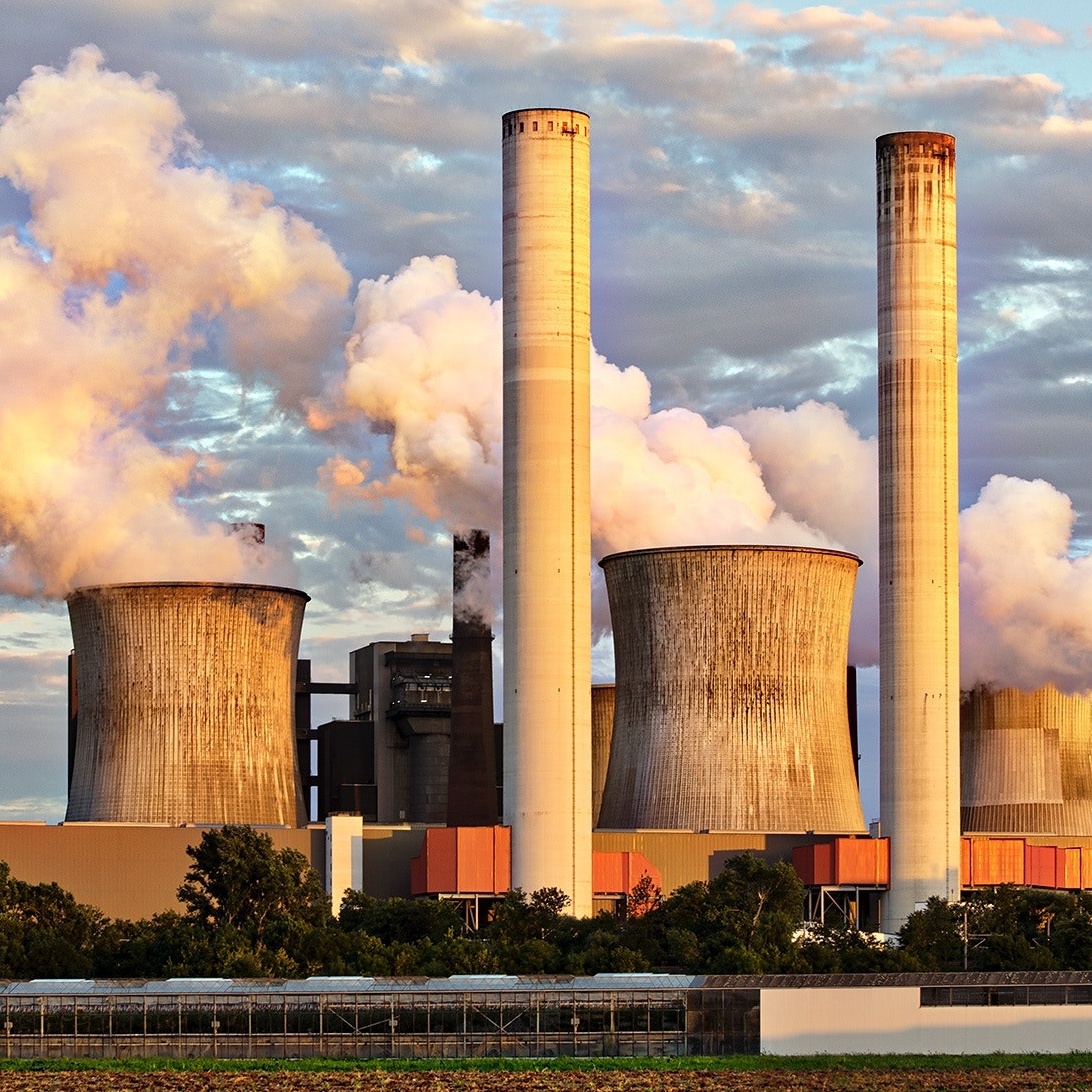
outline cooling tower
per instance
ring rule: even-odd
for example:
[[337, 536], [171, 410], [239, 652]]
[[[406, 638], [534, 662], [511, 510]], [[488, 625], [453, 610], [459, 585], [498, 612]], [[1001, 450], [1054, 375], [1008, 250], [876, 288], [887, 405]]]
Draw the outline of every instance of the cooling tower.
[[307, 594], [268, 586], [206, 583], [147, 583], [84, 587], [67, 596], [75, 650], [79, 705], [74, 767], [66, 821], [160, 824], [240, 824], [300, 826], [307, 822], [296, 758], [293, 719], [296, 660]]
[[851, 607], [859, 559], [848, 553], [799, 547], [711, 546], [645, 550], [616, 554], [603, 559], [614, 634], [616, 672], [614, 731], [598, 826], [604, 829], [652, 828], [738, 832], [863, 832], [864, 822], [855, 781], [846, 704], [846, 665]]
[[597, 828], [610, 753], [615, 705], [615, 689], [613, 684], [597, 684], [592, 686], [591, 695], [592, 780], [592, 816], [593, 826]]
[[504, 814], [512, 829], [512, 884], [527, 890], [556, 886], [569, 896], [574, 915], [591, 915], [590, 574], [590, 265], [589, 118], [582, 112], [558, 109], [526, 109], [505, 114], [502, 121], [503, 181], [504, 658], [505, 676]]
[[893, 931], [928, 897], [959, 898], [958, 479], [957, 474], [955, 146], [952, 136], [930, 132], [902, 132], [877, 139], [878, 362], [880, 549], [880, 706], [881, 829], [891, 840], [891, 890], [884, 903], [884, 930]]
[[1011, 688], [995, 690], [980, 687], [963, 695], [960, 721], [962, 822], [963, 832], [1092, 837], [1092, 700], [1086, 695], [1063, 695], [1050, 685], [1031, 693]]

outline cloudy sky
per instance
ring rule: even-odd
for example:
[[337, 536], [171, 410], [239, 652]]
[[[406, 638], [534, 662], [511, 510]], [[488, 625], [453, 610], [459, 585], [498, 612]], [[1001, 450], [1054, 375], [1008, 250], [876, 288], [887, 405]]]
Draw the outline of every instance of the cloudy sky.
[[[537, 104], [585, 109], [592, 117], [595, 551], [659, 544], [765, 541], [839, 546], [863, 556], [851, 651], [861, 666], [876, 662], [874, 137], [898, 129], [938, 129], [956, 135], [959, 189], [963, 682], [1092, 687], [1092, 502], [1089, 455], [1092, 222], [1092, 18], [1081, 3], [819, 5], [591, 0], [571, 3], [332, 0], [68, 0], [44, 20], [38, 0], [6, 0], [0, 68], [0, 373], [0, 818], [60, 819], [64, 806], [66, 591], [81, 584], [132, 579], [254, 579], [297, 586], [311, 594], [303, 641], [318, 678], [344, 678], [347, 650], [371, 640], [450, 632], [450, 527], [482, 524], [499, 535], [500, 114]], [[861, 672], [865, 813], [876, 815], [875, 668]], [[595, 678], [612, 678], [607, 616], [597, 597]], [[267, 524], [267, 548], [259, 557], [224, 527], [248, 519]]]

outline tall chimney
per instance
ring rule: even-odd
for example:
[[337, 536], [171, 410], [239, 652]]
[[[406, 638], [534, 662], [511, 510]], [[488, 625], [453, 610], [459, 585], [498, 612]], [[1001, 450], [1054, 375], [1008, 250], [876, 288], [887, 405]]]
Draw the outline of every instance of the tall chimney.
[[480, 529], [453, 535], [453, 606], [450, 756], [448, 772], [447, 826], [492, 826], [497, 823], [498, 812], [492, 678], [492, 635], [489, 598], [490, 542], [488, 533]]
[[959, 790], [957, 350], [955, 142], [952, 136], [934, 131], [885, 134], [877, 139], [877, 192], [881, 694], [880, 733], [882, 834], [891, 838], [891, 889], [884, 906], [884, 930], [894, 931], [931, 896], [959, 899]]
[[506, 113], [502, 120], [503, 178], [504, 512], [505, 822], [512, 826], [512, 884], [528, 891], [554, 886], [569, 896], [571, 913], [585, 917], [591, 914], [590, 573], [590, 214], [589, 117], [580, 111], [558, 109], [529, 109]]

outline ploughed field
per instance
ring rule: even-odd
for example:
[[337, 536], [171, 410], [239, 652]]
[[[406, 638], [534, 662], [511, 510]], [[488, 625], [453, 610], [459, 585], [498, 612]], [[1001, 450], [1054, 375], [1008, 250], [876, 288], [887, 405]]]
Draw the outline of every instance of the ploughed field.
[[625, 1092], [716, 1092], [735, 1090], [778, 1092], [822, 1090], [914, 1090], [918, 1092], [1007, 1089], [1058, 1090], [1088, 1089], [1092, 1084], [1092, 1067], [1045, 1063], [979, 1066], [972, 1064], [883, 1069], [857, 1066], [846, 1068], [821, 1062], [812, 1068], [801, 1062], [793, 1068], [757, 1068], [746, 1071], [723, 1069], [675, 1071], [653, 1070], [577, 1070], [484, 1072], [471, 1070], [409, 1072], [396, 1070], [217, 1070], [80, 1071], [0, 1070], [0, 1092], [51, 1092], [78, 1088], [87, 1092], [143, 1092], [148, 1089], [175, 1092], [262, 1092], [339, 1092], [344, 1089], [365, 1092]]

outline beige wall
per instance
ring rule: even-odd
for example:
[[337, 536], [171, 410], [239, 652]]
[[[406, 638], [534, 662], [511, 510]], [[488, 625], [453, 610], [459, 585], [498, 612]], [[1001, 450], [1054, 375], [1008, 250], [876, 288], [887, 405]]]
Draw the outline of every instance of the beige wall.
[[[9, 864], [13, 877], [31, 883], [55, 882], [73, 894], [78, 901], [96, 906], [109, 917], [135, 920], [168, 910], [181, 911], [176, 895], [191, 860], [186, 854], [186, 847], [200, 843], [202, 827], [163, 827], [122, 824], [68, 824], [0, 823], [0, 858]], [[325, 867], [325, 830], [321, 827], [301, 828], [265, 828], [277, 848], [291, 847], [303, 853], [322, 875]]]
[[851, 987], [847, 988], [763, 989], [761, 993], [761, 1052], [780, 1055], [914, 1053], [960, 1054], [1002, 1052], [1060, 1053], [1090, 1049], [1090, 1006], [920, 1007], [918, 987]]

